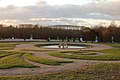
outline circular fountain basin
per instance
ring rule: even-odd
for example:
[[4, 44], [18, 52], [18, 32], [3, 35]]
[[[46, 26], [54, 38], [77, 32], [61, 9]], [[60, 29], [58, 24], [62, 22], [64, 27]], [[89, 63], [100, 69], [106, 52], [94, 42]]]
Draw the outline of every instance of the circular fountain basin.
[[[80, 46], [76, 45], [68, 45], [68, 48], [71, 49], [77, 49], [85, 48], [87, 47], [83, 46], [78, 45]], [[46, 46], [42, 46], [42, 48], [60, 48], [58, 46], [60, 45], [48, 45]]]

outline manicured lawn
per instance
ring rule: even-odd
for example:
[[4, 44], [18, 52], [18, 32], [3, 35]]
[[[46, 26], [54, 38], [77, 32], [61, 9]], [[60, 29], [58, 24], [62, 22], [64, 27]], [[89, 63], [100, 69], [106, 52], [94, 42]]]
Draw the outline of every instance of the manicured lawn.
[[15, 52], [9, 51], [0, 51], [0, 58], [10, 55], [15, 54]]
[[94, 51], [90, 50], [81, 50], [79, 51], [63, 51], [60, 53], [70, 54], [83, 55], [93, 55], [98, 54]]
[[100, 63], [89, 67], [85, 67], [85, 68], [72, 71], [73, 70], [67, 71], [66, 71], [58, 73], [50, 73], [35, 75], [19, 76], [15, 76], [7, 77], [9, 76], [4, 77], [0, 77], [0, 80], [120, 80], [120, 75], [119, 77], [120, 73], [120, 63]]
[[13, 54], [2, 58], [0, 60], [0, 69], [5, 69], [17, 67], [23, 67], [28, 68], [37, 67], [21, 59], [20, 56], [24, 54], [25, 53], [20, 52], [16, 53], [13, 52]]
[[60, 65], [62, 63], [71, 63], [73, 61], [61, 60], [50, 59], [39, 57], [32, 55], [32, 53], [26, 53], [25, 55], [24, 53], [24, 58], [25, 58], [31, 61], [36, 62], [43, 64], [50, 65]]
[[[120, 80], [120, 63], [116, 63], [117, 62], [113, 63], [99, 63], [95, 65], [89, 66], [87, 66], [82, 69], [78, 69], [73, 71], [74, 70], [65, 71], [57, 73], [47, 73], [35, 75], [17, 76], [12, 76], [0, 77], [0, 80]], [[21, 58], [22, 54], [24, 58], [34, 62], [40, 63], [48, 65], [60, 65], [62, 63], [69, 63], [73, 61], [56, 60], [52, 59], [48, 59], [40, 57], [35, 56], [31, 53], [24, 52], [12, 51], [0, 51], [0, 69], [4, 69], [20, 67], [28, 68], [37, 67], [27, 62], [22, 59]], [[49, 56], [50, 55], [57, 57], [67, 58], [76, 59], [93, 60], [120, 60], [120, 44], [107, 44], [113, 47], [112, 49], [92, 51], [82, 51], [84, 50], [76, 51], [59, 51], [49, 52]], [[97, 52], [104, 53], [103, 55], [97, 55], [96, 56]], [[38, 52], [40, 52], [39, 49]], [[37, 51], [36, 49], [35, 51]]]
[[[74, 59], [80, 59], [87, 60], [85, 59], [90, 60], [120, 60], [120, 49], [109, 49], [111, 50], [106, 50], [98, 51], [104, 53], [103, 55], [93, 56], [89, 55], [89, 53], [85, 55], [72, 54], [68, 54], [60, 52], [50, 52], [49, 55], [57, 57], [67, 58]], [[92, 53], [95, 54], [95, 53], [96, 52]], [[90, 54], [91, 54], [91, 53], [90, 52]]]
[[11, 49], [17, 45], [19, 44], [17, 43], [0, 43], [0, 50], [6, 50]]
[[45, 52], [54, 51], [52, 50], [43, 50], [31, 49], [22, 49], [22, 51], [29, 51], [40, 52]]
[[0, 47], [13, 47], [19, 43], [0, 43]]
[[69, 55], [68, 53], [67, 55], [68, 52], [50, 52], [49, 55], [57, 57], [67, 58], [76, 59], [80, 59], [87, 60], [85, 59], [90, 60], [120, 60], [120, 50], [119, 46], [120, 48], [120, 44], [108, 44], [115, 47], [111, 48], [113, 49], [102, 50], [96, 51], [92, 51], [93, 55], [95, 55], [95, 53], [100, 52], [101, 53], [105, 53], [102, 55], [93, 56], [88, 54], [91, 54], [91, 51], [88, 52], [88, 50], [86, 55], [84, 55], [80, 54], [83, 52], [83, 53], [87, 51], [82, 51], [82, 50], [77, 52], [77, 54], [75, 50], [75, 52], [69, 52]]

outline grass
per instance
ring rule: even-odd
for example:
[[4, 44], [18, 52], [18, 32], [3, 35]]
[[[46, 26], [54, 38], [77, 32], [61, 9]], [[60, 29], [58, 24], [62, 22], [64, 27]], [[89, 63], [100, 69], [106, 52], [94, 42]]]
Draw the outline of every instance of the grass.
[[101, 80], [120, 80], [120, 75], [119, 77], [120, 73], [120, 63], [99, 63], [95, 65], [92, 66], [92, 67], [85, 69], [87, 70], [83, 72], [84, 74], [84, 72], [88, 74], [90, 74], [94, 76], [93, 79], [98, 80], [98, 79]]
[[62, 63], [71, 63], [73, 61], [63, 60], [57, 60], [44, 58], [31, 55], [33, 54], [31, 53], [26, 53], [25, 55], [24, 53], [24, 58], [25, 58], [31, 61], [43, 64], [50, 65], [60, 65]]
[[19, 43], [0, 43], [0, 47], [13, 47]]
[[117, 43], [113, 44], [107, 44], [115, 48], [120, 48], [120, 44], [115, 44]]
[[14, 54], [14, 52], [6, 51], [0, 51], [0, 58], [7, 56]]
[[[119, 49], [120, 45], [120, 44], [108, 44], [114, 47], [112, 49], [102, 50], [97, 51], [98, 52], [103, 53], [104, 53], [104, 55], [92, 56], [88, 54], [90, 54], [92, 53], [88, 51], [89, 52], [85, 55], [77, 55], [79, 52], [79, 54], [81, 54], [81, 51], [77, 52], [77, 53], [76, 55], [76, 52], [70, 52], [70, 54], [64, 54], [68, 52], [62, 53], [64, 52], [50, 52], [49, 55], [57, 57], [68, 58], [73, 59], [77, 59], [90, 60], [120, 60], [120, 47]], [[93, 51], [93, 53], [92, 51], [93, 55], [97, 52], [96, 51]], [[83, 53], [86, 51], [82, 51]]]
[[17, 43], [0, 43], [0, 50], [7, 50], [11, 49], [17, 45], [19, 44]]
[[[87, 66], [82, 69], [73, 70], [65, 71], [57, 73], [48, 73], [35, 75], [17, 76], [8, 76], [0, 77], [0, 80], [120, 80], [120, 63], [98, 63], [98, 64], [90, 66]], [[59, 64], [64, 62], [65, 61], [60, 61], [51, 59], [47, 59], [39, 57], [32, 55], [32, 53], [17, 52], [13, 51], [0, 51], [0, 56], [9, 55], [2, 58], [0, 58], [0, 68], [3, 69], [18, 67], [37, 67], [33, 65], [26, 62], [19, 57], [21, 56], [22, 54], [25, 58], [34, 62], [43, 63], [41, 64], [55, 65], [59, 65]], [[104, 53], [104, 55], [93, 56], [91, 56], [96, 54], [96, 51], [66, 51], [54, 52], [50, 52], [49, 54], [53, 56], [67, 58], [83, 59], [94, 60], [120, 60], [120, 44], [107, 44], [113, 47], [113, 49], [110, 49], [97, 51], [98, 52]]]
[[99, 63], [97, 64], [92, 66], [86, 67], [85, 67], [82, 69], [75, 70], [65, 71], [58, 73], [50, 73], [35, 75], [19, 76], [11, 76], [7, 77], [9, 76], [4, 77], [0, 77], [0, 80], [120, 80], [120, 75], [119, 77], [120, 73], [120, 63]]
[[22, 49], [22, 51], [29, 51], [40, 52], [45, 52], [54, 51], [52, 50], [44, 50], [32, 49]]
[[[90, 60], [120, 60], [120, 49], [108, 49], [110, 50], [105, 50], [99, 51], [105, 54], [104, 55], [92, 56], [87, 54], [85, 55], [69, 54], [67, 54], [60, 52], [50, 52], [49, 55], [57, 57], [68, 58], [73, 59], [77, 59]], [[94, 54], [93, 52], [92, 54]], [[91, 54], [91, 53], [90, 52], [90, 54]]]
[[0, 59], [0, 69], [6, 69], [10, 68], [21, 67], [28, 68], [37, 67], [21, 59], [20, 56], [24, 54], [25, 53], [19, 52], [15, 54], [13, 51], [14, 54], [4, 57]]
[[94, 51], [90, 50], [81, 50], [79, 51], [62, 51], [61, 53], [71, 54], [82, 55], [94, 55], [98, 54]]

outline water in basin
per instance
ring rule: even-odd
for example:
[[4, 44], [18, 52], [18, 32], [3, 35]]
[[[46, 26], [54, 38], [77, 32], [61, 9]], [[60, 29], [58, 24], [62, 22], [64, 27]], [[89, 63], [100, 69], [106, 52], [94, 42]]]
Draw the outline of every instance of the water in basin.
[[[87, 47], [81, 46], [69, 45], [68, 44], [68, 48], [74, 49], [85, 48]], [[59, 48], [58, 45], [49, 45], [47, 46], [42, 46], [42, 48]]]

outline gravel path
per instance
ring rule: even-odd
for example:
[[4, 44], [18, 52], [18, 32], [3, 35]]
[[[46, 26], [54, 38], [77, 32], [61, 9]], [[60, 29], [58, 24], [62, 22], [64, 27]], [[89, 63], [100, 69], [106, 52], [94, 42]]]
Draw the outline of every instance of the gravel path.
[[[43, 73], [56, 72], [67, 70], [71, 70], [78, 69], [88, 66], [98, 63], [103, 62], [101, 63], [105, 62], [103, 63], [114, 62], [120, 62], [120, 61], [105, 61], [89, 60], [81, 60], [73, 59], [59, 58], [48, 55], [48, 53], [46, 52], [40, 52], [30, 51], [26, 51], [28, 52], [32, 52], [34, 55], [40, 57], [38, 56], [51, 59], [57, 59], [62, 60], [60, 59], [65, 60], [71, 60], [74, 62], [72, 63], [64, 63], [60, 65], [56, 66], [52, 66], [41, 64], [34, 62], [24, 59], [24, 57], [21, 58], [28, 62], [35, 65], [39, 66], [41, 67], [35, 68], [20, 68], [4, 69], [0, 69], [0, 76], [7, 76], [22, 75], [37, 74]], [[15, 50], [19, 51], [18, 50], [28, 49], [43, 50], [47, 50], [45, 49], [40, 48], [33, 46], [36, 44], [40, 44], [36, 42], [35, 43], [27, 44], [22, 44], [18, 45], [13, 49]], [[85, 44], [91, 45], [94, 47], [90, 48], [83, 49], [86, 50], [97, 50], [108, 49], [112, 48], [112, 47], [104, 45], [98, 44], [84, 43]], [[62, 50], [60, 49], [53, 49], [56, 50]], [[68, 50], [72, 50], [70, 49], [65, 49]], [[75, 48], [74, 50], [76, 50]]]

